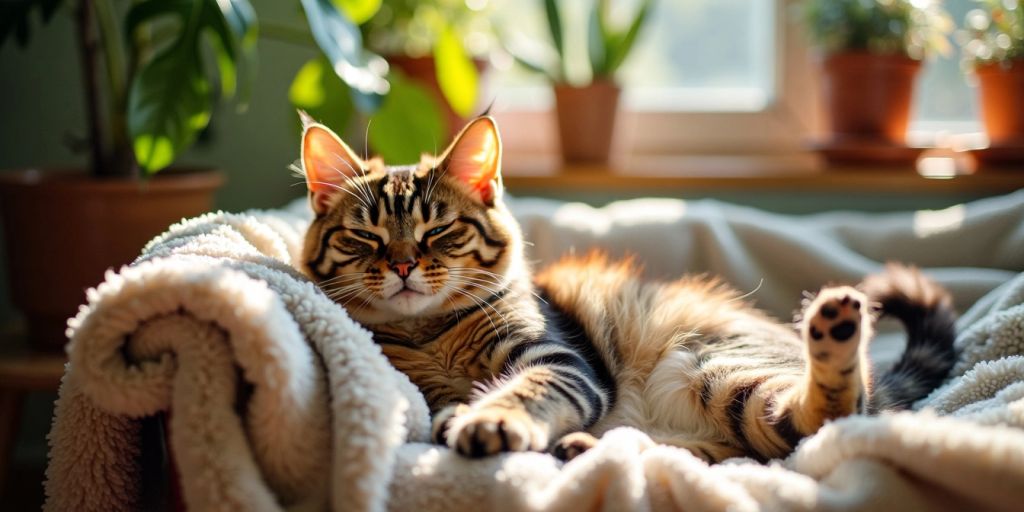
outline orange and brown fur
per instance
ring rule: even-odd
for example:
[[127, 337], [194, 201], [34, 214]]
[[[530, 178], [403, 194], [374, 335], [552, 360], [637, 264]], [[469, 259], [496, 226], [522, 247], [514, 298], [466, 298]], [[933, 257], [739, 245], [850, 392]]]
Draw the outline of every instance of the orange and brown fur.
[[[891, 265], [886, 274], [869, 278], [861, 288], [827, 287], [806, 303], [796, 329], [755, 310], [730, 288], [706, 277], [687, 277], [667, 284], [640, 281], [630, 262], [611, 263], [599, 255], [567, 259], [533, 276], [525, 260], [519, 227], [501, 200], [501, 142], [494, 121], [486, 116], [472, 121], [440, 157], [425, 157], [417, 166], [387, 167], [380, 160], [363, 161], [327, 128], [304, 116], [302, 162], [315, 215], [304, 246], [304, 271], [357, 320], [372, 330], [385, 355], [422, 390], [434, 414], [434, 438], [467, 456], [482, 456], [505, 451], [550, 450], [567, 459], [589, 448], [602, 433], [617, 426], [633, 426], [650, 434], [656, 441], [686, 448], [709, 462], [740, 455], [764, 459], [786, 455], [801, 438], [815, 432], [825, 421], [858, 412], [904, 407], [941, 383], [952, 364], [952, 311], [947, 294], [915, 270]], [[901, 318], [909, 329], [908, 349], [899, 363], [873, 385], [865, 350], [872, 333], [873, 306]]]

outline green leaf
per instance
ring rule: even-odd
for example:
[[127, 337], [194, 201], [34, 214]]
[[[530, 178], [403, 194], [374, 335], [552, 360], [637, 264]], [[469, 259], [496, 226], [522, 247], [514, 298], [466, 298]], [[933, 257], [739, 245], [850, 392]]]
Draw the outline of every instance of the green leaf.
[[2, 0], [0, 4], [0, 48], [4, 43], [8, 36], [13, 33], [19, 45], [24, 48], [27, 44], [30, 33], [30, 18], [34, 10], [38, 9], [43, 23], [48, 23], [63, 0]]
[[594, 77], [607, 75], [607, 63], [606, 30], [603, 13], [604, 2], [599, 1], [594, 4], [589, 20], [587, 44], [592, 73]]
[[564, 42], [561, 17], [557, 5], [556, 0], [545, 0], [545, 7], [548, 26], [553, 43], [560, 58], [564, 59]]
[[383, 0], [332, 0], [332, 3], [343, 11], [348, 18], [356, 25], [361, 25], [374, 16], [379, 10]]
[[474, 63], [466, 52], [458, 35], [452, 25], [446, 25], [441, 32], [439, 37], [434, 46], [435, 72], [443, 95], [455, 113], [462, 117], [468, 117], [476, 106], [478, 98], [478, 73]]
[[124, 22], [125, 39], [130, 44], [133, 34], [142, 24], [152, 22], [163, 16], [175, 15], [181, 18], [182, 26], [191, 13], [193, 5], [192, 0], [147, 0], [133, 5], [126, 14]]
[[431, 94], [423, 87], [407, 79], [398, 72], [391, 74], [391, 90], [384, 100], [383, 105], [371, 118], [368, 130], [370, 146], [390, 164], [418, 163], [422, 153], [436, 153], [445, 142], [447, 135], [447, 128], [440, 109]]
[[363, 50], [361, 33], [356, 25], [329, 0], [301, 0], [311, 32], [318, 45], [332, 65], [332, 70], [351, 88], [353, 101], [358, 109], [365, 112], [372, 112], [380, 106], [381, 97], [388, 92], [389, 85], [383, 76], [387, 68], [386, 63], [380, 58]]
[[208, 123], [211, 112], [210, 86], [202, 72], [200, 56], [197, 48], [183, 39], [176, 44], [166, 49], [143, 67], [133, 82], [129, 95], [128, 114], [128, 126], [137, 160], [141, 168], [148, 173], [152, 174], [171, 164], [178, 155], [193, 142], [196, 136]]
[[239, 108], [244, 109], [247, 104], [252, 84], [255, 79], [256, 61], [255, 44], [257, 33], [257, 26], [254, 12], [247, 0], [201, 0], [205, 2], [201, 22], [206, 29], [214, 35], [214, 49], [221, 78], [222, 96], [233, 96], [236, 90], [236, 77], [240, 72], [242, 76]]
[[[312, 117], [337, 130], [343, 130], [349, 123], [354, 112], [349, 89], [333, 72], [329, 62], [322, 57], [313, 59], [304, 64], [295, 77], [289, 89], [289, 100], [294, 107], [304, 110]], [[292, 123], [298, 129], [298, 123]]]
[[606, 76], [610, 76], [614, 74], [623, 63], [632, 50], [638, 36], [647, 20], [650, 10], [652, 4], [651, 0], [645, 0], [638, 9], [637, 13], [629, 27], [624, 34], [614, 34], [614, 40], [609, 44], [608, 59], [606, 66], [607, 73]]

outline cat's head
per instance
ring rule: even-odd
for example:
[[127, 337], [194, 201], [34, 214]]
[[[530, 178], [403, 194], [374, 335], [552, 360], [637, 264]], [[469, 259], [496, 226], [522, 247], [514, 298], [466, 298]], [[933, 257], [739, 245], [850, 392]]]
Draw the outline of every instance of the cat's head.
[[367, 324], [431, 315], [470, 307], [501, 291], [522, 271], [522, 245], [519, 227], [502, 202], [501, 163], [501, 141], [496, 123], [492, 117], [480, 117], [470, 122], [439, 157], [425, 155], [416, 165], [388, 166], [378, 158], [362, 160], [331, 130], [304, 115], [301, 161], [315, 218], [307, 232], [303, 254], [303, 270], [334, 300], [346, 306], [354, 318]]

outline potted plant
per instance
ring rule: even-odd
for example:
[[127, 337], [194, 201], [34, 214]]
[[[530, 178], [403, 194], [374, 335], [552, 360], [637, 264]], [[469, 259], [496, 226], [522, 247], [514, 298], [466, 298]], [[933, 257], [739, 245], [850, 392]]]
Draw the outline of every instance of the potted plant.
[[608, 163], [621, 89], [614, 76], [630, 53], [648, 18], [652, 1], [646, 0], [641, 2], [632, 16], [619, 26], [614, 26], [608, 20], [609, 0], [596, 0], [590, 14], [587, 40], [590, 74], [588, 81], [571, 77], [567, 59], [563, 22], [556, 0], [544, 0], [545, 12], [553, 49], [545, 54], [538, 52], [528, 52], [525, 45], [510, 46], [510, 52], [522, 66], [542, 74], [553, 84], [560, 141], [563, 159], [568, 163]]
[[915, 79], [921, 67], [921, 60], [935, 53], [948, 53], [950, 45], [946, 37], [953, 27], [949, 17], [938, 2], [930, 0], [807, 0], [803, 6], [803, 15], [808, 35], [820, 54], [826, 110], [828, 114], [830, 137], [825, 143], [825, 148], [842, 152], [846, 148], [852, 148], [852, 156], [873, 159], [873, 151], [881, 159], [916, 158], [916, 151], [900, 151], [906, 148], [905, 140]]
[[1021, 163], [1024, 159], [1024, 4], [1016, 1], [992, 0], [976, 0], [981, 6], [967, 13], [964, 30], [957, 34], [962, 50], [963, 63], [976, 77], [980, 92], [981, 115], [991, 147], [980, 152], [982, 159], [1008, 163]]
[[[34, 348], [58, 348], [64, 345], [66, 321], [83, 301], [85, 288], [100, 281], [105, 269], [130, 262], [148, 240], [182, 218], [210, 211], [215, 191], [224, 181], [217, 170], [165, 170], [196, 138], [209, 122], [215, 97], [230, 97], [245, 86], [251, 73], [256, 27], [252, 9], [246, 0], [145, 0], [133, 4], [121, 18], [112, 0], [18, 0], [0, 5], [0, 45], [13, 38], [24, 46], [29, 38], [32, 19], [37, 13], [46, 21], [66, 5], [74, 14], [87, 118], [84, 145], [90, 160], [85, 169], [24, 169], [0, 173], [0, 194], [13, 302], [24, 312]], [[216, 63], [207, 63], [202, 55], [214, 55]], [[207, 71], [206, 63], [218, 68], [217, 74]]]

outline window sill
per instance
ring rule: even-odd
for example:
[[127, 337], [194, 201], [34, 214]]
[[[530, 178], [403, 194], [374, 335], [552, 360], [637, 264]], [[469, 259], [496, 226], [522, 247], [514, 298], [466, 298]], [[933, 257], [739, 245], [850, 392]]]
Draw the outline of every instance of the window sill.
[[606, 165], [563, 165], [556, 157], [540, 156], [506, 155], [503, 176], [505, 185], [514, 194], [555, 191], [637, 194], [709, 191], [855, 192], [902, 193], [966, 193], [992, 195], [1009, 193], [1024, 187], [1024, 169], [1017, 171], [984, 171], [973, 174], [935, 177], [922, 176], [910, 167], [879, 167], [875, 166], [824, 168], [815, 163], [813, 155], [767, 157], [721, 156], [649, 157], [624, 164], [614, 162]]

